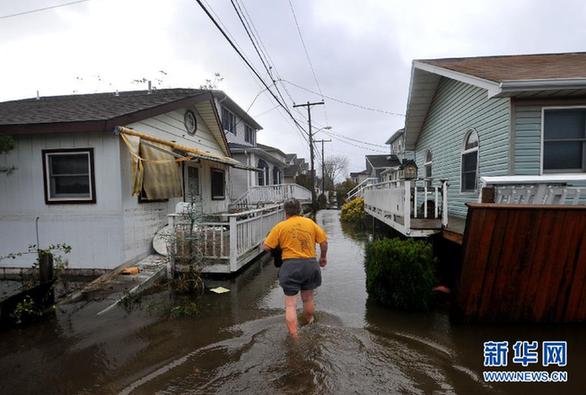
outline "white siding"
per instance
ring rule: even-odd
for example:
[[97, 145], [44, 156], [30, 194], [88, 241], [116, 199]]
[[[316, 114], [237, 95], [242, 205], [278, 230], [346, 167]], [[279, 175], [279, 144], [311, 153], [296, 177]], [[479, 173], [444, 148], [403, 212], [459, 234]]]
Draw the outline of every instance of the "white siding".
[[[197, 147], [216, 154], [224, 155], [217, 141], [197, 111], [195, 107], [183, 109], [170, 112], [127, 125], [127, 126], [136, 130], [167, 140], [173, 140], [179, 144]], [[197, 128], [196, 133], [192, 136], [187, 133], [185, 128], [183, 119], [185, 112], [189, 109], [195, 113], [197, 121]]]
[[[70, 267], [83, 268], [111, 268], [121, 263], [123, 258], [122, 247], [122, 230], [118, 138], [112, 134], [86, 133], [49, 134], [18, 136], [16, 148], [9, 153], [0, 155], [0, 166], [14, 165], [18, 168], [10, 174], [0, 173], [0, 256], [25, 250], [29, 244], [36, 244], [35, 227], [35, 218], [39, 216], [39, 238], [41, 249], [51, 244], [64, 243], [73, 247], [69, 259]], [[94, 148], [94, 155], [96, 204], [64, 204], [46, 205], [44, 195], [42, 150], [59, 148]], [[30, 266], [36, 258], [29, 255], [16, 260], [8, 260], [0, 261], [0, 266]]]

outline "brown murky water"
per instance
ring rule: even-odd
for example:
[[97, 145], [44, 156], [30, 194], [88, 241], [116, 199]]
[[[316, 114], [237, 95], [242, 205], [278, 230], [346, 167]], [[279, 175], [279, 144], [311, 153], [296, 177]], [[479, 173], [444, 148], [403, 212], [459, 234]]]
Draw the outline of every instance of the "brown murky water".
[[[472, 394], [549, 394], [586, 394], [586, 325], [458, 325], [450, 323], [446, 313], [412, 314], [394, 312], [367, 302], [363, 262], [364, 234], [353, 234], [341, 228], [336, 211], [323, 211], [317, 217], [330, 236], [329, 266], [323, 271], [323, 284], [316, 296], [318, 315], [316, 324], [302, 328], [299, 341], [291, 341], [286, 334], [282, 307], [283, 297], [276, 280], [276, 270], [267, 259], [256, 263], [235, 280], [216, 282], [231, 289], [230, 293], [221, 295], [207, 294], [199, 301], [199, 313], [195, 318], [170, 319], [158, 309], [168, 303], [170, 296], [165, 289], [141, 298], [141, 304], [130, 310], [117, 308], [99, 317], [95, 315], [107, 305], [98, 301], [82, 302], [62, 307], [53, 321], [0, 333], [0, 394], [34, 393], [134, 393], [138, 394], [215, 393], [272, 393], [335, 394], [357, 393]], [[568, 340], [568, 384], [485, 384], [482, 380], [482, 343], [489, 340]]]

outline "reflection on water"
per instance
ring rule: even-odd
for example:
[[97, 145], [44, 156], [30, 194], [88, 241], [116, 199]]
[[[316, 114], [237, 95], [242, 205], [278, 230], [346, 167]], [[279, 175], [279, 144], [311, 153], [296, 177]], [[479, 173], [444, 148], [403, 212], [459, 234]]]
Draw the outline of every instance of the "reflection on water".
[[[81, 302], [63, 307], [55, 321], [4, 333], [0, 337], [0, 393], [151, 393], [310, 393], [425, 393], [449, 394], [516, 393], [584, 393], [586, 380], [581, 373], [586, 365], [585, 357], [586, 343], [583, 325], [563, 326], [496, 325], [472, 326], [451, 324], [446, 313], [409, 314], [388, 310], [367, 301], [363, 263], [364, 244], [368, 234], [340, 226], [337, 211], [322, 211], [317, 218], [330, 237], [329, 265], [323, 270], [323, 283], [316, 295], [316, 323], [301, 328], [298, 341], [288, 338], [283, 315], [283, 297], [276, 280], [276, 270], [267, 259], [256, 263], [232, 281], [210, 281], [210, 286], [221, 285], [231, 289], [231, 293], [220, 295], [209, 293], [200, 298], [198, 316], [182, 319], [171, 319], [143, 308], [129, 310], [115, 309], [98, 318], [95, 314], [110, 302]], [[569, 340], [569, 384], [486, 385], [481, 382], [483, 341], [500, 340]], [[168, 304], [171, 294], [163, 290], [144, 297], [140, 306]]]

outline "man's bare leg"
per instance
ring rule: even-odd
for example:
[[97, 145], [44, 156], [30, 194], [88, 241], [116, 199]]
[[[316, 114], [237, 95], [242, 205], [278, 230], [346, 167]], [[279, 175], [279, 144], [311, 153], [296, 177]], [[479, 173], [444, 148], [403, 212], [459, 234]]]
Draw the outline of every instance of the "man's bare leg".
[[301, 296], [303, 303], [303, 309], [304, 317], [307, 323], [311, 323], [313, 320], [315, 307], [314, 306], [314, 290], [301, 290]]
[[297, 337], [298, 333], [297, 326], [297, 314], [296, 310], [297, 300], [297, 295], [289, 296], [285, 295], [285, 316], [287, 325], [289, 332], [292, 337]]

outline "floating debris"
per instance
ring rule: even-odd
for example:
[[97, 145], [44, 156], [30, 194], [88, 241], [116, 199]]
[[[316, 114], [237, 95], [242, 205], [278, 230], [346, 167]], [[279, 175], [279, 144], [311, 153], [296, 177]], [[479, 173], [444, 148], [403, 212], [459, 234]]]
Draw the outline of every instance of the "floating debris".
[[216, 287], [209, 290], [217, 294], [221, 294], [225, 293], [230, 292], [230, 290], [226, 288], [222, 287]]

